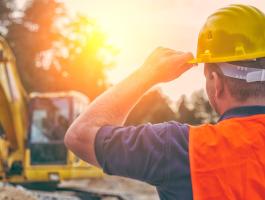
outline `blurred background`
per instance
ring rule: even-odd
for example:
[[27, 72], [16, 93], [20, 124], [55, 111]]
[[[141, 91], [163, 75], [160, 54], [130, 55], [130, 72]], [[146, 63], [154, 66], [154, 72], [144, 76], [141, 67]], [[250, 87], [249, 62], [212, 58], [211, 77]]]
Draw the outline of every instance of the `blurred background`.
[[[263, 0], [225, 0], [139, 0], [129, 1], [119, 0], [107, 1], [99, 0], [95, 1], [89, 0], [0, 0], [0, 33], [7, 41], [15, 56], [18, 71], [24, 87], [28, 93], [35, 92], [54, 92], [74, 90], [84, 93], [91, 101], [108, 88], [124, 78], [142, 64], [147, 56], [158, 46], [168, 47], [180, 51], [190, 51], [196, 54], [197, 37], [201, 27], [209, 14], [219, 8], [232, 3], [243, 3], [253, 5], [264, 11], [265, 5]], [[172, 120], [195, 125], [203, 123], [214, 123], [219, 117], [211, 108], [203, 88], [205, 83], [203, 75], [203, 67], [199, 66], [191, 70], [175, 81], [155, 87], [138, 103], [131, 113], [126, 123], [134, 125], [148, 122], [157, 123]], [[116, 181], [108, 178], [104, 181], [111, 185]], [[147, 194], [154, 194], [153, 190], [143, 190]], [[93, 184], [102, 187], [102, 182]], [[141, 185], [137, 190], [142, 190]], [[124, 184], [123, 179], [120, 184]], [[119, 189], [126, 190], [122, 187]]]
[[[176, 50], [196, 52], [197, 35], [207, 16], [216, 9], [229, 3], [222, 1], [199, 1], [195, 0], [183, 1], [178, 0], [155, 1], [148, 0], [142, 1], [127, 1], [117, 0], [113, 1], [67, 0], [63, 1], [49, 0], [18, 0], [1, 0], [0, 7], [0, 32], [6, 39], [15, 54], [18, 70], [24, 86], [28, 92], [48, 92], [72, 90], [76, 90], [85, 94], [92, 100], [109, 87], [122, 79], [142, 64], [147, 56], [158, 46], [168, 47]], [[137, 124], [147, 122], [157, 123], [169, 120], [177, 120], [188, 123], [197, 124], [204, 122], [215, 122], [216, 114], [212, 112], [202, 89], [204, 85], [203, 68], [202, 66], [193, 69], [177, 80], [157, 87], [140, 102], [131, 114], [128, 120], [127, 124]], [[261, 1], [240, 1], [255, 5], [262, 9], [264, 6]]]

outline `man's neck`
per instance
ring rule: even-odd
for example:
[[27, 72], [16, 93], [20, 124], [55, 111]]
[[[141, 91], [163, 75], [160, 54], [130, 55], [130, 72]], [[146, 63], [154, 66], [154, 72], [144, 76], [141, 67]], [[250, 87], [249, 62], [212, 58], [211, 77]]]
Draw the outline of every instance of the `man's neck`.
[[220, 113], [221, 115], [225, 113], [227, 111], [233, 108], [239, 107], [252, 106], [265, 106], [265, 98], [258, 98], [254, 99], [253, 98], [249, 99], [245, 101], [242, 102], [240, 101], [235, 100], [231, 101], [227, 101], [230, 102], [226, 104], [222, 104], [220, 109], [221, 113]]

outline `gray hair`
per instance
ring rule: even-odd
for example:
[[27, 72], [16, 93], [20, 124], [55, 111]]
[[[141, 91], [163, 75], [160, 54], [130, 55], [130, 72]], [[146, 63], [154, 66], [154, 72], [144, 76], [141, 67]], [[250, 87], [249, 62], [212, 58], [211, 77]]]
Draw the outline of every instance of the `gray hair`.
[[[225, 75], [220, 67], [219, 68], [220, 63], [206, 63], [205, 66], [210, 72], [216, 72], [222, 79], [224, 83], [228, 88], [231, 95], [238, 101], [243, 102], [251, 98], [260, 98], [265, 97], [265, 81], [259, 81], [247, 82], [246, 80], [242, 79], [240, 75], [237, 77], [238, 78]], [[229, 64], [243, 67], [240, 69], [246, 68], [253, 69], [265, 69], [265, 58], [259, 58], [259, 59], [248, 61], [241, 61], [231, 62], [227, 63]]]

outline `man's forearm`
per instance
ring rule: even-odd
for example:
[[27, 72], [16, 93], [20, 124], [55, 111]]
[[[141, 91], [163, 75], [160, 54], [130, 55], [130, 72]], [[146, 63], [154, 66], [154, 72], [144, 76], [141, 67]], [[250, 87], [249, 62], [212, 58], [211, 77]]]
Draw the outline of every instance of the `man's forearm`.
[[[76, 148], [72, 150], [81, 158], [85, 160], [94, 165], [98, 166], [94, 151], [94, 141], [97, 133], [100, 128], [105, 125], [116, 125], [118, 126], [123, 125], [130, 111], [139, 100], [143, 96], [145, 92], [153, 86], [153, 83], [143, 71], [137, 70], [128, 77], [118, 84], [114, 86], [94, 100], [90, 105], [85, 112], [80, 115], [71, 126], [67, 132], [65, 137], [66, 145], [70, 147], [69, 142], [74, 143], [75, 140]], [[87, 141], [88, 146], [84, 147], [88, 149], [89, 154], [94, 156], [88, 158], [88, 154], [84, 154], [82, 142]]]

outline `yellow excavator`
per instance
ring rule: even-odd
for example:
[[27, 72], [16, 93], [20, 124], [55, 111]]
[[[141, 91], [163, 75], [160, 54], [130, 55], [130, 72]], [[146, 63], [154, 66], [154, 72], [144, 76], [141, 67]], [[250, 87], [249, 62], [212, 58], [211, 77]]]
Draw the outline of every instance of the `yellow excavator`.
[[58, 182], [63, 180], [100, 177], [104, 174], [101, 170], [90, 165], [79, 159], [64, 146], [63, 140], [66, 130], [75, 117], [79, 115], [81, 111], [85, 109], [89, 102], [87, 97], [81, 93], [72, 91], [68, 92], [46, 93], [37, 93], [27, 94], [24, 89], [16, 69], [15, 59], [11, 50], [4, 39], [0, 37], [0, 181], [5, 181], [16, 184], [25, 183], [43, 183]]

